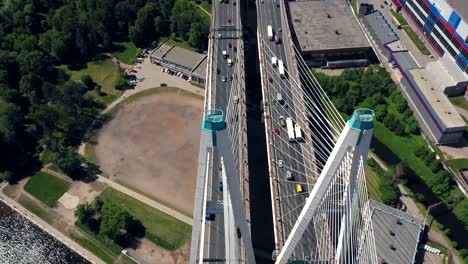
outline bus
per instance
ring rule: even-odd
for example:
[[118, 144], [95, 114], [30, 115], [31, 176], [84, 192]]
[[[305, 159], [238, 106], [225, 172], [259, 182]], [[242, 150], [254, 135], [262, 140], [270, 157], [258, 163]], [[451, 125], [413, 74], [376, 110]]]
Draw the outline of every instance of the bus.
[[303, 141], [303, 138], [301, 128], [299, 124], [295, 124], [295, 132], [296, 140], [301, 141]]
[[273, 30], [271, 25], [268, 25], [267, 28], [268, 39], [271, 41], [272, 41], [274, 36], [273, 35]]
[[282, 60], [278, 60], [278, 67], [280, 76], [283, 80], [285, 78], [285, 74], [284, 65]]
[[292, 117], [287, 117], [286, 120], [287, 131], [288, 133], [289, 141], [292, 142], [295, 140], [294, 128], [292, 119], [290, 118]]

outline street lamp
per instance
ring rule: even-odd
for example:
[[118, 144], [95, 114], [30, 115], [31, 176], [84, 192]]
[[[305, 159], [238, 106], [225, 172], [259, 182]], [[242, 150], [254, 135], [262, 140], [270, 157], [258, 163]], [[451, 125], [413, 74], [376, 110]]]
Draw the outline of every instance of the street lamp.
[[425, 227], [426, 223], [427, 216], [429, 212], [432, 208], [437, 206], [441, 204], [442, 203], [444, 202], [442, 201], [439, 202], [428, 207], [427, 211], [426, 212], [424, 219], [424, 225]]

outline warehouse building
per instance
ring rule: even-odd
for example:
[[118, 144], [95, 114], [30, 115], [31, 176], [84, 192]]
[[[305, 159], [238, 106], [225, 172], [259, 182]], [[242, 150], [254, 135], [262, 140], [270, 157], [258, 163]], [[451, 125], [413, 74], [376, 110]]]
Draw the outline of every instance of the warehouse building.
[[340, 68], [358, 66], [366, 66], [371, 62], [375, 61], [375, 55], [370, 45], [356, 19], [353, 15], [351, 10], [344, 0], [320, 0], [316, 1], [292, 1], [288, 2], [288, 11], [292, 20], [292, 24], [294, 31], [295, 41], [308, 65], [312, 67], [333, 68]]
[[462, 139], [466, 124], [447, 97], [436, 87], [436, 83], [429, 73], [424, 69], [410, 69], [404, 73], [404, 79], [402, 79], [403, 87], [411, 99], [413, 105], [417, 108], [420, 115], [435, 143], [442, 144], [456, 144]]
[[399, 41], [399, 38], [383, 15], [382, 15], [380, 11], [375, 11], [364, 16], [362, 22], [365, 30], [370, 39], [374, 43], [374, 47], [378, 50], [379, 53], [384, 55], [388, 62], [392, 61], [391, 52], [407, 51], [403, 44]]
[[162, 43], [155, 49], [150, 53], [150, 61], [156, 64], [175, 72], [180, 72], [191, 79], [192, 82], [198, 83], [204, 85], [206, 80], [207, 59], [207, 55], [198, 53], [185, 49], [173, 45], [169, 45]]
[[457, 96], [464, 95], [466, 88], [468, 84], [468, 78], [466, 78], [466, 74], [458, 70], [456, 64], [446, 55], [438, 60], [427, 64], [426, 69], [431, 75], [435, 82], [435, 86], [444, 93], [448, 96]]

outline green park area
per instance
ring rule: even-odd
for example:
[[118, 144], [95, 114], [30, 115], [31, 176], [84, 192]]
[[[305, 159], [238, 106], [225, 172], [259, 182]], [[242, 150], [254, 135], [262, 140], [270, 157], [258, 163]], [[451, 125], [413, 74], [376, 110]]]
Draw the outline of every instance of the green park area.
[[83, 234], [73, 234], [71, 238], [95, 254], [107, 263], [114, 263], [119, 256], [121, 250], [132, 244], [135, 238], [139, 239], [145, 237], [159, 246], [167, 250], [172, 251], [177, 250], [190, 239], [191, 233], [191, 227], [184, 223], [129, 196], [109, 187], [108, 187], [90, 204], [86, 203], [78, 206], [75, 212], [76, 220], [75, 224]]
[[[93, 90], [92, 92], [99, 93], [100, 91], [99, 97], [94, 97], [105, 102], [112, 101], [122, 93], [122, 91], [117, 89], [115, 88], [119, 83], [123, 77], [121, 72], [116, 64], [109, 58], [103, 58], [105, 59], [89, 62], [87, 63], [83, 69], [79, 70], [70, 70], [66, 67], [62, 67], [69, 73], [72, 80], [81, 80], [85, 76], [89, 76], [95, 84], [101, 87], [97, 90]], [[92, 94], [95, 96], [96, 94]]]
[[147, 238], [156, 244], [168, 250], [175, 250], [179, 248], [191, 238], [191, 227], [187, 224], [180, 221], [131, 197], [115, 190], [111, 188], [108, 188], [98, 197], [104, 201], [109, 201], [118, 205], [122, 208], [126, 210], [143, 224], [146, 229], [145, 237]]
[[[390, 167], [389, 172], [385, 172], [372, 160], [368, 161], [367, 176], [370, 197], [394, 206], [399, 194], [395, 184], [398, 182], [402, 183], [415, 199], [421, 210], [424, 214], [427, 207], [438, 202], [442, 202], [438, 209], [430, 211], [430, 218], [434, 217], [433, 227], [441, 231], [449, 240], [455, 249], [462, 250], [467, 245], [466, 226], [468, 226], [468, 199], [465, 199], [453, 180], [453, 175], [443, 168], [442, 162], [423, 139], [419, 125], [405, 99], [384, 68], [377, 66], [372, 66], [366, 69], [346, 69], [340, 76], [327, 76], [321, 73], [314, 74], [339, 111], [349, 117], [355, 108], [370, 108], [375, 110], [375, 117], [373, 139], [371, 145], [371, 150]], [[445, 161], [454, 168], [466, 166], [466, 159], [459, 160]], [[460, 251], [460, 255], [465, 258], [464, 253]]]
[[40, 171], [30, 178], [24, 187], [25, 190], [32, 195], [50, 207], [55, 207], [59, 198], [70, 188], [70, 183], [66, 182], [66, 181], [47, 173]]
[[132, 42], [118, 42], [113, 44], [115, 44], [119, 50], [113, 53], [117, 58], [120, 61], [126, 64], [132, 65], [136, 63], [136, 59], [137, 57], [141, 52], [141, 48], [136, 47], [134, 43]]

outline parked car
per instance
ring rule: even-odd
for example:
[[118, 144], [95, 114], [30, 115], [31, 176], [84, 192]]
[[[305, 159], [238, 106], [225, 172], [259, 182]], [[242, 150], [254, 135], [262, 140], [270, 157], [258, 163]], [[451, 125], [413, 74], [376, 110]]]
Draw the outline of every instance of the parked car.
[[279, 128], [275, 128], [274, 131], [274, 132], [276, 135], [280, 135], [280, 131]]
[[284, 117], [282, 116], [279, 117], [279, 122], [282, 127], [286, 127], [286, 122]]
[[289, 171], [286, 171], [286, 179], [290, 181], [293, 181], [294, 180], [294, 176], [293, 178], [291, 171], [287, 170]]
[[206, 213], [205, 216], [205, 220], [208, 221], [214, 221], [216, 217], [216, 215], [212, 213]]

